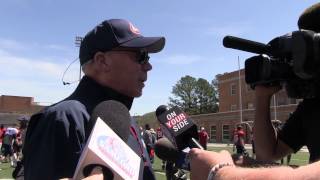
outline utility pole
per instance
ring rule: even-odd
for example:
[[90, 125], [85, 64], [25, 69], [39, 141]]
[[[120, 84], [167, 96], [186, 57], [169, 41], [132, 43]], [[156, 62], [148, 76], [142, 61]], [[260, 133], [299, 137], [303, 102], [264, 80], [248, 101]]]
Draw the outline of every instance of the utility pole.
[[242, 113], [242, 100], [241, 85], [241, 73], [240, 64], [239, 55], [238, 58], [238, 67], [239, 71], [238, 69], [239, 77], [239, 103], [240, 117], [240, 123], [242, 123], [242, 118], [243, 120]]
[[276, 98], [276, 94], [274, 94], [273, 97], [274, 111], [274, 120], [277, 120], [277, 105]]

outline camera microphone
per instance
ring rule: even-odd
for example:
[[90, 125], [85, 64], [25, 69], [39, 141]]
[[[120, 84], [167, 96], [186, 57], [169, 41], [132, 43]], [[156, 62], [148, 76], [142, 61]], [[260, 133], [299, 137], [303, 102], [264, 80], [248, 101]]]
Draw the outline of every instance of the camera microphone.
[[271, 47], [270, 45], [265, 44], [258, 42], [240, 38], [239, 37], [229, 36], [225, 36], [223, 39], [223, 46], [227, 48], [230, 48], [244, 51], [259, 54], [265, 54], [270, 55], [272, 54]]

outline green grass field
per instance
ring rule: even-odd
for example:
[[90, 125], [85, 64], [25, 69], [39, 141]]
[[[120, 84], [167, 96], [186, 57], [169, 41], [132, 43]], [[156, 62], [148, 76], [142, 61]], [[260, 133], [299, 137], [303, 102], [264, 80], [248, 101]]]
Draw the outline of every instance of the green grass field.
[[[303, 152], [299, 152], [297, 153], [292, 155], [290, 165], [297, 165], [299, 166], [308, 164], [309, 154], [310, 153]], [[3, 163], [1, 164], [0, 165], [0, 179], [12, 179], [11, 175], [13, 170], [13, 168], [11, 168], [9, 163]], [[166, 180], [165, 172], [162, 170], [161, 165], [161, 160], [156, 157], [153, 166], [157, 180]], [[220, 148], [217, 147], [213, 148], [209, 147], [209, 150], [219, 152], [217, 151], [225, 150], [230, 151], [228, 152], [232, 153], [232, 147]], [[251, 155], [251, 151], [249, 150], [250, 155]], [[285, 161], [286, 163], [286, 158]]]

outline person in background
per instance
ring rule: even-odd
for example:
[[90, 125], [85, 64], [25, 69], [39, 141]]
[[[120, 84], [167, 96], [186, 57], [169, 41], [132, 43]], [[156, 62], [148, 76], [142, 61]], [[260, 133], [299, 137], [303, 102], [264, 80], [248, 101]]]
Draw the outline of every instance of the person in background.
[[6, 129], [5, 129], [3, 124], [1, 124], [0, 127], [0, 143], [2, 143], [2, 140]]
[[250, 136], [252, 148], [252, 158], [256, 159], [255, 158], [255, 147], [254, 138], [253, 131], [254, 127], [252, 127], [252, 129], [250, 133], [251, 136]]
[[200, 130], [199, 135], [198, 133], [199, 137], [199, 142], [202, 147], [206, 150], [207, 150], [207, 145], [209, 138], [209, 136], [207, 132], [206, 132], [204, 127], [201, 127]]
[[236, 131], [237, 137], [236, 146], [237, 154], [246, 155], [247, 152], [245, 148], [245, 132], [243, 130], [242, 126], [240, 125], [238, 126], [237, 127], [237, 133]]
[[150, 159], [152, 164], [154, 160], [154, 145], [156, 140], [156, 136], [154, 131], [154, 136], [149, 124], [145, 124], [145, 129], [143, 135], [143, 139], [146, 146], [147, 151]]
[[16, 162], [16, 167], [12, 173], [12, 177], [17, 180], [23, 180], [24, 173], [24, 169], [22, 161], [23, 156], [22, 155], [22, 149], [24, 145], [26, 132], [28, 124], [29, 118], [28, 116], [21, 116], [16, 119], [19, 121], [19, 129], [18, 127], [19, 132], [17, 136], [16, 141], [13, 146], [14, 158], [15, 156]]
[[22, 152], [21, 151], [23, 147], [25, 139], [26, 132], [28, 124], [29, 119], [30, 118], [26, 116], [22, 116], [16, 119], [19, 121], [18, 131], [19, 131], [17, 135], [16, 142], [14, 145], [14, 153], [17, 160], [17, 161], [21, 160], [22, 156]]
[[[157, 140], [158, 140], [163, 137], [163, 133], [160, 126], [157, 128], [156, 129]], [[165, 165], [166, 163], [163, 159], [162, 161], [162, 165], [161, 163], [162, 170], [165, 170]]]
[[144, 131], [142, 126], [139, 127], [139, 128], [141, 136], [142, 138], [143, 136]]
[[4, 163], [5, 162], [10, 162], [11, 167], [15, 167], [16, 165], [16, 160], [13, 155], [13, 146], [16, 140], [18, 132], [19, 132], [17, 128], [18, 128], [18, 125], [15, 126], [17, 127], [10, 127], [6, 128], [5, 134], [4, 135], [2, 144], [3, 148]]
[[4, 149], [2, 145], [2, 142], [6, 129], [2, 123], [0, 126], [0, 164], [4, 159], [4, 155], [3, 157]]
[[156, 129], [157, 139], [157, 140], [163, 137], [163, 133], [160, 126]]
[[236, 150], [236, 144], [238, 141], [238, 139], [237, 128], [234, 128], [233, 133], [232, 139], [233, 145], [233, 150], [232, 148], [233, 152], [233, 154]]

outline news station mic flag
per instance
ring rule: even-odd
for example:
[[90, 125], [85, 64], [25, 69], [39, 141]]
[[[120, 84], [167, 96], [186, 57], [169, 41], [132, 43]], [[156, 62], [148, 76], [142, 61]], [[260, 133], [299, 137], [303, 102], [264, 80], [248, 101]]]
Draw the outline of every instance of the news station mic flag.
[[91, 164], [99, 164], [108, 168], [113, 172], [115, 180], [137, 180], [139, 176], [139, 165], [141, 160], [139, 156], [118, 136], [117, 136], [115, 132], [99, 118], [98, 119], [88, 140], [88, 143], [82, 153], [79, 161], [73, 179], [77, 180], [85, 177], [82, 172], [84, 167]]
[[164, 112], [157, 117], [159, 121], [171, 134], [174, 138], [174, 142], [179, 150], [182, 150], [188, 147], [193, 148], [202, 148], [201, 145], [195, 140], [199, 140], [198, 135], [197, 127], [193, 122], [188, 116], [188, 115], [176, 106]]
[[[101, 103], [96, 107], [90, 120], [95, 122], [94, 126], [79, 160], [73, 179], [79, 179], [84, 178], [84, 174], [83, 169], [89, 165], [96, 164], [102, 165], [112, 171], [115, 180], [122, 179], [136, 180], [139, 178], [139, 174], [141, 161], [140, 157], [122, 140], [128, 140], [129, 133], [128, 133], [130, 125], [130, 118], [128, 110], [120, 103], [116, 101], [106, 101]], [[116, 134], [122, 135], [122, 138], [121, 138]], [[118, 132], [115, 132], [111, 129], [114, 129]], [[115, 121], [119, 121], [123, 123], [120, 123]], [[111, 126], [110, 128], [107, 124]]]

